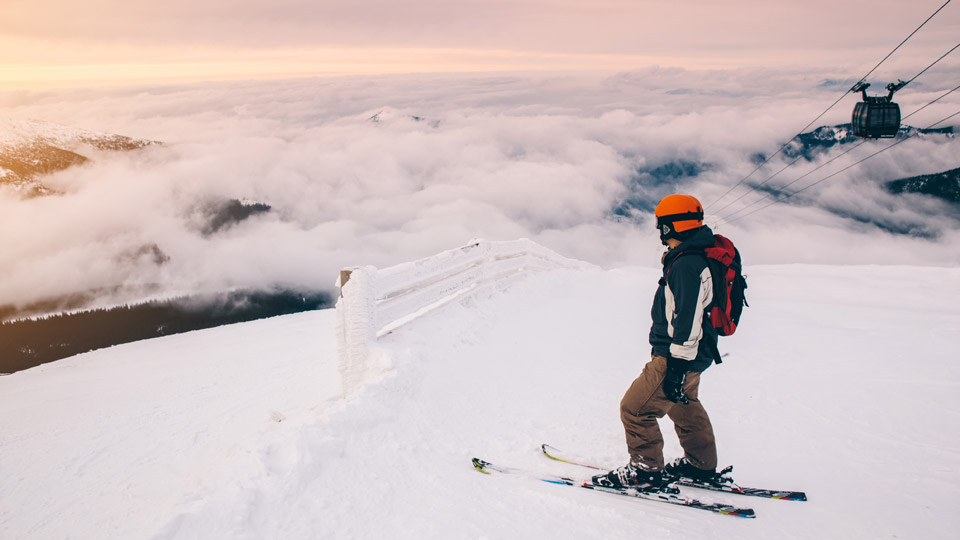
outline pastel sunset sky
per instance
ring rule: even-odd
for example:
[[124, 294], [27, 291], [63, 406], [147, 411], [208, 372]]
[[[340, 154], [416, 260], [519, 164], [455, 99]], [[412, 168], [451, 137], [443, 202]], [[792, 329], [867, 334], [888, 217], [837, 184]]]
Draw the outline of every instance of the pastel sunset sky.
[[[280, 77], [388, 73], [571, 70], [626, 70], [655, 65], [693, 69], [756, 66], [843, 68], [855, 72], [866, 71], [945, 2], [941, 0], [859, 0], [840, 2], [829, 0], [355, 0], [85, 0], [4, 0], [0, 28], [0, 89], [170, 81], [276, 78]], [[947, 51], [960, 38], [960, 5], [948, 5], [899, 54], [923, 65]]]

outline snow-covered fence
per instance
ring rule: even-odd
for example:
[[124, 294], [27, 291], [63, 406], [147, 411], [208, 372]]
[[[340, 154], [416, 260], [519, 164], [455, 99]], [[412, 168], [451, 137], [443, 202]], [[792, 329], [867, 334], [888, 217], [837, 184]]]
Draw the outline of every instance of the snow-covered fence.
[[383, 358], [377, 358], [376, 345], [378, 339], [444, 305], [493, 288], [502, 288], [518, 277], [528, 272], [565, 268], [570, 269], [593, 268], [589, 264], [564, 257], [527, 239], [506, 242], [474, 241], [465, 246], [419, 260], [383, 269], [370, 266], [346, 268], [341, 273], [338, 282], [341, 293], [336, 306], [338, 317], [338, 349], [344, 396], [349, 395], [369, 380], [378, 377], [383, 368]]

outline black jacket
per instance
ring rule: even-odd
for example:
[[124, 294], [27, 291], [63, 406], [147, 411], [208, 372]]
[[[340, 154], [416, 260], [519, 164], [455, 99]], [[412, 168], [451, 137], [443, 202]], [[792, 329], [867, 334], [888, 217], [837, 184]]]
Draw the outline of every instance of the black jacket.
[[652, 325], [649, 338], [654, 354], [687, 362], [688, 371], [703, 372], [713, 361], [713, 351], [717, 344], [717, 333], [706, 319], [706, 311], [713, 298], [713, 283], [705, 255], [685, 252], [702, 250], [714, 245], [714, 236], [709, 227], [703, 226], [679, 246], [666, 254], [663, 263], [663, 276], [654, 298], [652, 310]]

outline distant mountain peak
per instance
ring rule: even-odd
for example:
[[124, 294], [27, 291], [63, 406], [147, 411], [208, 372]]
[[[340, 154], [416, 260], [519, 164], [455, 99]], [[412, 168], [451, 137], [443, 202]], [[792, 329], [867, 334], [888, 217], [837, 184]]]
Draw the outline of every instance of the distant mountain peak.
[[81, 153], [87, 149], [106, 151], [124, 151], [135, 150], [159, 143], [155, 141], [133, 138], [120, 135], [100, 133], [53, 123], [30, 120], [0, 119], [0, 188], [11, 189], [25, 197], [44, 196], [55, 192], [42, 183], [41, 176], [87, 162], [89, 158]]
[[[848, 144], [862, 139], [854, 135], [851, 124], [847, 123], [833, 126], [822, 126], [810, 132], [800, 134], [793, 138], [784, 148], [784, 155], [790, 158], [803, 157], [810, 162], [819, 154], [836, 145]], [[954, 132], [952, 127], [933, 129], [922, 129], [907, 125], [902, 125], [895, 138], [900, 139], [917, 136], [922, 137], [928, 135], [940, 135], [953, 138]]]

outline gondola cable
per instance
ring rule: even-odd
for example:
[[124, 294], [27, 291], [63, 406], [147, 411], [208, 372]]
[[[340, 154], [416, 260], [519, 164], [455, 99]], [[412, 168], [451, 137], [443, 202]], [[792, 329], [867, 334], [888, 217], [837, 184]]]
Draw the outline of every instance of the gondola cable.
[[[863, 139], [850, 148], [790, 182], [777, 189], [782, 190], [788, 187], [819, 170], [854, 150], [866, 142], [868, 139]], [[739, 210], [718, 218], [723, 222], [731, 223], [731, 218], [742, 213], [763, 201], [767, 194], [765, 193]], [[958, 85], [903, 118], [905, 120], [927, 108], [952, 93], [960, 89], [960, 85]], [[760, 191], [759, 188], [788, 167], [800, 159], [800, 156], [792, 162], [770, 177], [762, 183], [756, 186], [752, 186], [752, 190], [745, 193], [732, 202], [738, 201], [753, 191]], [[931, 64], [911, 80], [916, 79], [921, 74], [934, 65]], [[730, 203], [716, 212], [718, 214], [733, 203]], [[960, 47], [960, 43], [952, 49], [947, 54]], [[936, 61], [942, 60], [945, 55]]]
[[[932, 19], [949, 4], [953, 0], [948, 0], [943, 4], [937, 10], [915, 29], [911, 33], [864, 76], [860, 78], [858, 85], [862, 83], [877, 69]], [[713, 201], [708, 207], [711, 207], [715, 205], [738, 187], [742, 185], [752, 176], [774, 157], [784, 150], [790, 144], [789, 140], [770, 156], [765, 158], [756, 168]], [[849, 93], [853, 91], [854, 87], [844, 92], [838, 99], [819, 115], [800, 130], [798, 135], [802, 133], [821, 118], [841, 101]]]
[[[888, 146], [875, 152], [844, 168], [800, 189], [781, 198], [774, 199], [767, 204], [733, 220], [727, 222], [732, 223], [739, 221], [776, 203], [784, 201], [833, 177], [849, 169], [862, 163], [867, 160], [900, 144], [916, 136], [916, 134], [912, 134], [896, 141]], [[960, 115], [959, 111], [932, 124], [924, 129], [928, 130], [956, 116]]]
[[922, 70], [916, 75], [904, 83], [904, 86], [912, 82], [932, 67], [938, 63], [958, 48], [960, 48], [960, 43], [959, 43], [953, 47], [945, 53], [935, 61]]
[[872, 69], [860, 79], [861, 82], [870, 76], [881, 65], [921, 29], [926, 24], [950, 3], [953, 0], [948, 0], [942, 5], [919, 26], [898, 45]]

